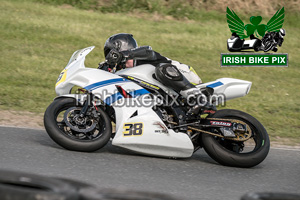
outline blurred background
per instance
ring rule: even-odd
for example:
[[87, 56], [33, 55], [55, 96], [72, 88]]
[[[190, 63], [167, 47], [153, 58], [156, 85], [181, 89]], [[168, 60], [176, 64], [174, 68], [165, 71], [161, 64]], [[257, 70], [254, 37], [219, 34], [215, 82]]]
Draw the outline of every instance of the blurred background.
[[[223, 77], [243, 79], [253, 82], [250, 93], [245, 97], [227, 102], [226, 108], [238, 109], [246, 112], [257, 118], [266, 128], [270, 136], [272, 144], [291, 145], [300, 145], [300, 138], [299, 134], [300, 126], [300, 54], [300, 0], [294, 0], [281, 1], [277, 0], [176, 0], [44, 0], [1, 0], [0, 9], [0, 89], [1, 93], [0, 102], [0, 124], [37, 127], [43, 127], [43, 113], [56, 95], [54, 89], [55, 83], [59, 74], [64, 68], [73, 52], [78, 49], [93, 46], [97, 47], [86, 57], [86, 67], [97, 68], [99, 62], [104, 61], [103, 50], [104, 43], [110, 35], [121, 32], [132, 33], [140, 46], [149, 44], [156, 51], [167, 57], [192, 66], [205, 83]], [[220, 68], [220, 53], [228, 53], [226, 40], [231, 36], [226, 20], [226, 6], [233, 10], [245, 23], [249, 23], [249, 17], [260, 15], [264, 18], [261, 23], [266, 24], [280, 7], [285, 7], [285, 18], [283, 27], [287, 33], [283, 46], [279, 48], [278, 53], [288, 53], [290, 65], [286, 68], [274, 67], [254, 67]]]

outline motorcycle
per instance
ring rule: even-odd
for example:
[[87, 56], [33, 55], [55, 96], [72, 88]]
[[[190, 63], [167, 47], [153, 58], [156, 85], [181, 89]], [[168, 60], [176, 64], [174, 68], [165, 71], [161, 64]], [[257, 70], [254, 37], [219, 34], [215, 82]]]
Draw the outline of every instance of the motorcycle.
[[[93, 50], [94, 46], [75, 51], [67, 65], [60, 74], [57, 80], [55, 88], [57, 96], [45, 111], [44, 118], [45, 129], [50, 137], [58, 144], [68, 150], [88, 152], [95, 151], [103, 147], [112, 139], [112, 145], [128, 149], [141, 154], [161, 157], [178, 158], [189, 158], [199, 149], [203, 147], [209, 156], [222, 165], [238, 167], [252, 167], [262, 162], [266, 157], [269, 151], [270, 143], [267, 131], [259, 121], [250, 115], [241, 111], [229, 109], [216, 110], [210, 107], [203, 107], [199, 115], [189, 113], [189, 106], [184, 98], [174, 91], [157, 81], [155, 75], [155, 67], [150, 64], [146, 64], [120, 70], [113, 73], [93, 68], [86, 68], [84, 64], [86, 55]], [[203, 93], [207, 92], [212, 97], [216, 97], [211, 101], [215, 103], [219, 99], [227, 100], [244, 96], [249, 93], [252, 83], [248, 81], [230, 78], [221, 78], [214, 81], [196, 85]]]

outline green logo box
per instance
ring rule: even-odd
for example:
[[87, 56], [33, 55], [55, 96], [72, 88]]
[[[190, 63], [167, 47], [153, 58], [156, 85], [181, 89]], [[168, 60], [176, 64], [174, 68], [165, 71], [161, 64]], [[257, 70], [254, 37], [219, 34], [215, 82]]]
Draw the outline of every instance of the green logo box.
[[262, 54], [257, 53], [253, 54], [245, 54], [241, 53], [239, 54], [225, 53], [221, 53], [221, 67], [246, 67], [244, 66], [253, 67], [288, 67], [288, 54], [286, 53], [281, 54], [275, 53], [270, 53], [266, 54], [262, 53]]

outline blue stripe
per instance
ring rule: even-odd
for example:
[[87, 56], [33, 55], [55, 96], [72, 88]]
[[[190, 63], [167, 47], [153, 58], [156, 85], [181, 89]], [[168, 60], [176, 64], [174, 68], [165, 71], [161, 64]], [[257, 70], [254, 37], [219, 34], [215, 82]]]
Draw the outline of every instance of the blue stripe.
[[[119, 92], [118, 92], [114, 94], [109, 97], [107, 97], [104, 101], [105, 103], [109, 105], [122, 98], [124, 98], [122, 94]], [[151, 93], [145, 89], [138, 89], [140, 90], [136, 90], [128, 93], [134, 98], [135, 98], [142, 95], [149, 93]]]
[[207, 87], [214, 88], [225, 84], [221, 83], [223, 82], [218, 81], [218, 82], [205, 86]]
[[100, 85], [92, 88], [91, 90], [93, 90], [97, 89], [101, 87], [104, 87], [109, 85], [116, 84], [124, 82], [127, 82], [125, 81], [117, 81], [115, 82], [103, 84]]
[[144, 89], [138, 89], [140, 90], [136, 90], [128, 93], [130, 94], [130, 95], [135, 98], [136, 97], [146, 94], [150, 93], [148, 90]]
[[123, 78], [115, 78], [117, 79], [112, 79], [99, 82], [95, 83], [92, 84], [85, 87], [83, 88], [87, 90], [92, 90], [102, 87], [112, 84], [117, 83], [129, 81], [130, 80], [127, 80]]

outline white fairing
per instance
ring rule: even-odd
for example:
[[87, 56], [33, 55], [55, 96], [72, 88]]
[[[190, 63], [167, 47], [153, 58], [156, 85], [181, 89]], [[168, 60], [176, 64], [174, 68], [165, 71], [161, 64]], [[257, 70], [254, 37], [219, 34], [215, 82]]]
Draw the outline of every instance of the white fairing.
[[220, 78], [215, 81], [209, 82], [199, 85], [196, 86], [200, 88], [205, 87], [209, 87], [214, 89], [214, 95], [224, 95], [226, 101], [232, 99], [245, 96], [246, 95], [249, 93], [252, 83], [251, 82], [238, 79], [228, 78]]
[[[194, 149], [193, 145], [188, 135], [184, 133], [179, 132], [177, 133], [172, 130], [165, 127], [163, 129], [158, 123], [164, 126], [164, 124], [154, 111], [150, 107], [146, 108], [142, 107], [128, 107], [124, 106], [122, 107], [115, 107], [116, 115], [117, 119], [116, 120], [116, 134], [112, 142], [113, 145], [129, 149], [133, 151], [138, 152], [145, 154], [166, 157], [173, 157], [184, 158], [189, 157], [193, 154]], [[125, 124], [142, 124], [143, 128], [143, 131], [141, 135], [128, 135], [128, 131], [125, 130], [129, 127]], [[133, 113], [137, 113], [136, 117]]]

